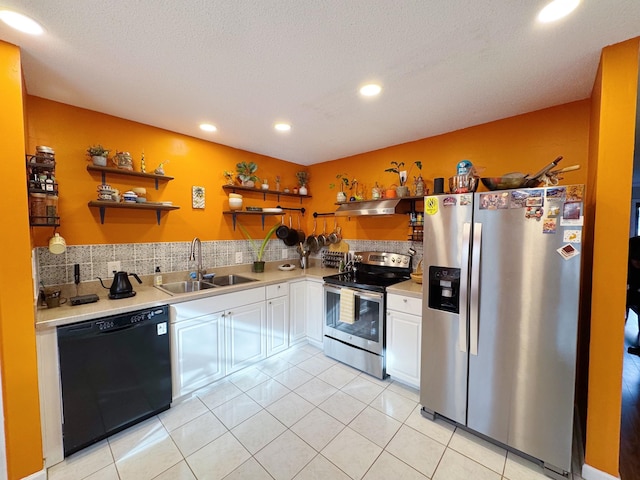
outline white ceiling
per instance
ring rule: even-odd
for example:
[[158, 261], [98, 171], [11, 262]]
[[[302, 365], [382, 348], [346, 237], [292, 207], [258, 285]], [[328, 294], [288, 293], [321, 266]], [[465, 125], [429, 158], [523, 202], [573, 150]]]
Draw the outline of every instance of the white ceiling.
[[[31, 38], [0, 23], [0, 39], [22, 46], [27, 89], [30, 94], [148, 124], [226, 145], [306, 165], [339, 158], [589, 97], [602, 47], [640, 35], [640, 0], [585, 0], [571, 16], [552, 25], [539, 25], [534, 18], [547, 0], [311, 0], [0, 0], [0, 8], [11, 8], [34, 18], [44, 26], [46, 34]], [[379, 98], [365, 100], [358, 95], [358, 86], [369, 81], [380, 81], [384, 90]], [[293, 130], [284, 134], [273, 131], [275, 121], [290, 121]], [[203, 133], [197, 125], [205, 120], [219, 127], [216, 133]]]

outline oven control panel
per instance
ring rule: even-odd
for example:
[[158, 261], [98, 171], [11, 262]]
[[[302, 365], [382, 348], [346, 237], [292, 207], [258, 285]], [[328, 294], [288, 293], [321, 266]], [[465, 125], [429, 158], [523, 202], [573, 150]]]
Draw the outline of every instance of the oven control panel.
[[402, 254], [385, 252], [355, 252], [353, 258], [354, 262], [370, 265], [405, 268], [409, 267], [411, 260], [411, 256]]

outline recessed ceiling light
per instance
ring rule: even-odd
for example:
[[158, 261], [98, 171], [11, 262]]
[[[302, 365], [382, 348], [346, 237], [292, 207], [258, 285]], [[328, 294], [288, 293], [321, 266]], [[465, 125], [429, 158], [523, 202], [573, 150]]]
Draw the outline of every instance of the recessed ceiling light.
[[537, 18], [540, 22], [545, 23], [552, 22], [564, 17], [573, 11], [579, 4], [581, 0], [554, 0], [546, 5], [539, 13]]
[[39, 35], [45, 31], [37, 22], [30, 18], [19, 13], [8, 10], [0, 10], [0, 19], [9, 26], [22, 32], [33, 35]]
[[203, 123], [204, 124], [200, 124], [200, 129], [207, 132], [213, 132], [217, 131], [217, 127], [211, 124]]
[[362, 86], [360, 89], [360, 94], [364, 96], [375, 96], [377, 95], [381, 92], [382, 88], [380, 85], [376, 84], [369, 84]]
[[292, 130], [291, 129], [291, 125], [286, 123], [277, 123], [273, 126], [276, 130], [284, 132]]

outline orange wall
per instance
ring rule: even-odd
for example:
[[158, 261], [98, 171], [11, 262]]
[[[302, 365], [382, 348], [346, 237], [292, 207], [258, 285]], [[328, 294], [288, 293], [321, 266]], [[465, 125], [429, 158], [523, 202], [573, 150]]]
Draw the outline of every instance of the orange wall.
[[[295, 172], [304, 168], [298, 165], [197, 139], [103, 114], [30, 96], [26, 105], [29, 125], [28, 149], [33, 152], [36, 145], [49, 145], [55, 149], [58, 164], [56, 171], [60, 186], [61, 233], [70, 245], [102, 243], [185, 241], [197, 235], [204, 240], [244, 238], [238, 231], [233, 232], [230, 218], [220, 213], [227, 208], [221, 171], [234, 168], [238, 161], [255, 161], [259, 167], [257, 174], [268, 178], [272, 186], [275, 175], [281, 175], [283, 186], [295, 186]], [[376, 181], [383, 187], [396, 182], [396, 175], [384, 172], [392, 161], [404, 161], [408, 166], [418, 159], [423, 162], [422, 174], [431, 189], [433, 177], [442, 176], [448, 178], [453, 172], [458, 161], [466, 158], [485, 168], [486, 175], [495, 175], [518, 170], [531, 174], [561, 154], [565, 157], [561, 165], [580, 164], [586, 169], [589, 104], [586, 100], [522, 115], [463, 130], [309, 167], [311, 174], [309, 193], [313, 197], [302, 204], [309, 212], [301, 223], [308, 233], [312, 229], [312, 212], [334, 212], [336, 189], [328, 188], [339, 172], [358, 179], [368, 198]], [[161, 226], [156, 226], [154, 213], [107, 210], [105, 226], [100, 225], [97, 209], [88, 209], [86, 203], [95, 198], [100, 176], [86, 171], [85, 148], [99, 142], [109, 148], [130, 151], [134, 158], [134, 167], [138, 171], [140, 155], [144, 148], [148, 172], [167, 158], [166, 174], [175, 177], [173, 181], [161, 184], [159, 191], [151, 191], [152, 182], [109, 176], [107, 182], [122, 190], [135, 186], [147, 186], [150, 200], [172, 200], [181, 210], [162, 214]], [[340, 220], [346, 238], [392, 240], [407, 239], [407, 219], [403, 215], [383, 218], [373, 217]], [[206, 187], [206, 210], [191, 209], [191, 188], [194, 184]], [[261, 195], [245, 195], [245, 205], [275, 206], [278, 202], [274, 196], [264, 201]], [[254, 238], [263, 236], [258, 219], [242, 219]], [[585, 182], [586, 174], [585, 169], [567, 175], [565, 182]], [[36, 232], [35, 245], [44, 245], [51, 232]], [[282, 196], [280, 204], [287, 207], [301, 207], [299, 201]], [[329, 231], [333, 228], [333, 219], [327, 219]], [[414, 166], [411, 178], [420, 172]], [[318, 232], [324, 227], [320, 218]]]
[[[364, 185], [364, 189], [369, 199], [372, 186], [376, 183], [387, 186], [397, 182], [397, 175], [383, 171], [391, 166], [390, 161], [404, 162], [407, 169], [416, 161], [421, 161], [423, 166], [421, 172], [429, 189], [433, 190], [433, 177], [445, 177], [445, 189], [449, 188], [447, 179], [455, 173], [456, 165], [461, 159], [469, 159], [476, 167], [485, 167], [481, 176], [497, 176], [510, 172], [534, 173], [561, 154], [564, 158], [558, 166], [583, 165], [581, 170], [568, 173], [562, 183], [586, 183], [588, 152], [589, 118], [590, 105], [588, 99], [501, 120], [441, 135], [316, 165], [310, 167], [313, 191], [313, 209], [324, 212], [335, 210], [335, 197], [338, 189], [329, 189], [329, 183], [336, 183], [336, 174], [347, 173], [350, 179], [355, 178]], [[355, 217], [350, 221], [341, 221], [346, 238], [397, 240], [407, 239], [407, 218], [397, 215], [389, 217]], [[409, 177], [418, 176], [419, 170], [414, 166]], [[407, 184], [413, 185], [413, 177]]]
[[3, 396], [8, 474], [9, 479], [23, 478], [43, 469], [37, 377], [29, 225], [26, 196], [24, 142], [23, 103], [20, 55], [18, 48], [0, 41], [0, 130], [4, 139], [0, 144], [0, 155], [3, 165], [0, 185], [5, 201], [0, 202], [0, 217], [3, 223], [3, 247], [5, 252], [0, 273], [0, 353], [2, 369], [2, 392]]
[[623, 321], [625, 312], [626, 280], [628, 240], [628, 223], [630, 216], [631, 180], [632, 176], [638, 83], [638, 60], [640, 42], [638, 38], [603, 49], [592, 98], [594, 118], [591, 134], [590, 170], [589, 175], [593, 191], [588, 206], [595, 211], [592, 228], [593, 248], [590, 360], [587, 422], [586, 463], [591, 466], [617, 477], [620, 427], [621, 388], [624, 336]]
[[[231, 217], [222, 215], [221, 211], [228, 210], [227, 196], [220, 186], [224, 184], [223, 170], [235, 170], [236, 162], [253, 161], [258, 165], [257, 176], [268, 179], [271, 187], [275, 189], [275, 176], [280, 174], [282, 187], [297, 185], [295, 172], [305, 168], [299, 165], [205, 141], [100, 113], [47, 100], [29, 95], [27, 100], [28, 132], [27, 150], [34, 154], [36, 145], [49, 145], [56, 151], [56, 173], [60, 186], [59, 207], [62, 224], [59, 230], [69, 245], [108, 243], [187, 241], [197, 235], [203, 240], [244, 238], [239, 231], [233, 231]], [[147, 172], [152, 172], [160, 162], [169, 161], [165, 166], [165, 174], [176, 178], [169, 182], [161, 182], [159, 190], [154, 190], [154, 181], [129, 177], [108, 176], [107, 183], [123, 191], [136, 186], [146, 187], [149, 201], [169, 200], [182, 209], [162, 214], [161, 225], [157, 226], [155, 213], [150, 211], [107, 210], [105, 224], [101, 226], [97, 209], [88, 207], [86, 202], [96, 199], [96, 186], [101, 183], [101, 175], [86, 171], [86, 166], [92, 163], [85, 156], [86, 147], [99, 143], [112, 150], [129, 151], [134, 159], [134, 169], [140, 172], [140, 158], [144, 150]], [[191, 190], [194, 185], [205, 187], [206, 209], [192, 209]], [[244, 205], [275, 206], [279, 203], [273, 196], [264, 201], [260, 194], [246, 195]], [[263, 237], [258, 216], [242, 220], [253, 236]], [[39, 246], [45, 245], [52, 232], [36, 232], [35, 244]], [[300, 207], [299, 200], [281, 197], [281, 206]], [[280, 217], [275, 217], [269, 221], [275, 223]]]

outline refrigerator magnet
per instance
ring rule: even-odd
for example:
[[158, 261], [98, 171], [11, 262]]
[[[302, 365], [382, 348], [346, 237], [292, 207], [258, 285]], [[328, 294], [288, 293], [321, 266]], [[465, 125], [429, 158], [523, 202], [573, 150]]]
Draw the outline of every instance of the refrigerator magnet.
[[583, 200], [584, 194], [584, 185], [570, 185], [566, 187], [566, 202], [579, 202]]
[[543, 225], [543, 233], [546, 234], [555, 234], [557, 230], [557, 219], [555, 218], [549, 218], [549, 217], [544, 220]]
[[457, 203], [457, 201], [455, 197], [445, 197], [443, 200], [443, 206], [455, 206]]
[[581, 230], [576, 230], [573, 229], [569, 230], [565, 230], [563, 233], [563, 242], [568, 243], [581, 243]]
[[438, 210], [438, 197], [434, 196], [426, 197], [424, 209], [426, 214], [429, 215], [433, 215], [437, 214]]
[[556, 198], [552, 198], [547, 200], [547, 217], [552, 217], [554, 218], [559, 216], [563, 205], [562, 200]]
[[570, 220], [576, 220], [580, 218], [581, 214], [581, 202], [565, 202], [563, 209], [563, 218]]
[[502, 193], [486, 193], [480, 194], [480, 204], [479, 208], [489, 210], [506, 209], [509, 207], [508, 192]]
[[567, 260], [575, 256], [579, 255], [580, 252], [574, 247], [570, 244], [567, 244], [557, 250], [561, 257]]
[[564, 199], [565, 197], [566, 188], [564, 186], [560, 187], [556, 187], [548, 188], [546, 191], [546, 196], [547, 198], [551, 198]]
[[544, 211], [542, 207], [526, 207], [525, 214], [525, 218], [529, 219], [534, 218], [538, 220], [542, 218]]
[[464, 194], [459, 196], [459, 204], [462, 206], [470, 205], [472, 204], [473, 196], [468, 194]]
[[529, 196], [527, 192], [525, 191], [516, 190], [511, 192], [510, 203], [509, 208], [524, 208], [526, 205], [526, 200]]

